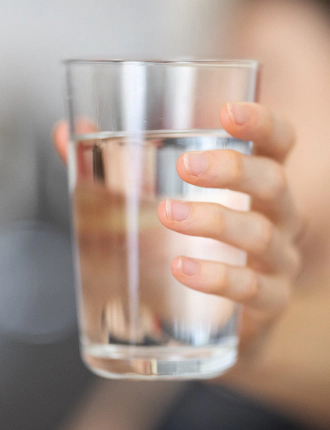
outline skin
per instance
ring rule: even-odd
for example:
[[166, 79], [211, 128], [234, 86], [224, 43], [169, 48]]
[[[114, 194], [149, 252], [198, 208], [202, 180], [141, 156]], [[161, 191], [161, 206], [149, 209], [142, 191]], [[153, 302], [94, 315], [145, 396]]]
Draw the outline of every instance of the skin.
[[[234, 136], [253, 140], [256, 154], [252, 157], [237, 157], [225, 152], [208, 154], [209, 168], [202, 175], [194, 176], [187, 172], [183, 158], [178, 159], [178, 171], [181, 177], [188, 182], [205, 186], [250, 187], [244, 190], [252, 195], [253, 211], [242, 218], [223, 208], [211, 206], [197, 207], [191, 204], [188, 218], [184, 221], [174, 221], [166, 212], [166, 201], [159, 208], [159, 217], [167, 227], [192, 235], [199, 229], [218, 238], [235, 239], [233, 224], [245, 229], [243, 248], [248, 249], [249, 259], [247, 269], [230, 268], [198, 261], [198, 275], [183, 274], [183, 260], [174, 260], [172, 269], [176, 277], [191, 288], [201, 288], [201, 278], [210, 277], [206, 288], [244, 303], [244, 315], [241, 334], [241, 352], [237, 365], [220, 379], [262, 402], [272, 405], [297, 420], [310, 424], [311, 428], [330, 428], [329, 390], [330, 384], [330, 343], [329, 339], [330, 313], [330, 264], [330, 201], [328, 194], [330, 179], [330, 124], [329, 120], [330, 104], [330, 31], [329, 18], [313, 1], [287, 0], [249, 0], [239, 3], [238, 14], [231, 26], [233, 32], [226, 35], [227, 56], [231, 58], [256, 58], [262, 61], [261, 105], [253, 105], [250, 119], [243, 124], [235, 124], [225, 106], [219, 115], [225, 129]], [[56, 128], [55, 141], [64, 161], [66, 157], [67, 131], [63, 123]], [[246, 280], [245, 291], [235, 291], [233, 279], [241, 275]], [[108, 405], [103, 410], [104, 423], [111, 422], [113, 411]], [[295, 131], [296, 145], [291, 126], [263, 106], [289, 119]], [[77, 429], [81, 430], [87, 420], [80, 410]], [[123, 416], [128, 416], [123, 402], [116, 407], [124, 409]], [[87, 416], [95, 418], [94, 408], [90, 408]], [[226, 170], [225, 159], [232, 162], [230, 170]], [[107, 399], [112, 392], [111, 387], [103, 393]], [[124, 429], [138, 428], [134, 417], [131, 426]], [[255, 220], [254, 229], [246, 227]], [[208, 222], [203, 224], [203, 217], [207, 216]], [[140, 428], [147, 428], [145, 421]], [[266, 262], [262, 254], [269, 257]]]
[[289, 119], [295, 130], [296, 144], [289, 153], [284, 165], [287, 180], [297, 206], [304, 217], [303, 228], [299, 239], [299, 246], [302, 263], [300, 274], [291, 288], [291, 297], [286, 310], [268, 332], [259, 348], [254, 348], [249, 360], [240, 360], [237, 366], [222, 379], [260, 401], [269, 404], [297, 420], [316, 428], [330, 428], [329, 392], [330, 382], [330, 344], [329, 337], [330, 315], [329, 267], [330, 251], [330, 201], [328, 194], [330, 179], [329, 161], [330, 157], [329, 135], [330, 89], [329, 73], [330, 67], [330, 34], [329, 15], [319, 8], [318, 2], [294, 0], [250, 0], [240, 3], [237, 20], [231, 26], [233, 32], [226, 35], [231, 42], [230, 55], [237, 58], [258, 58], [262, 64], [262, 75], [260, 91], [261, 103]]
[[[226, 188], [247, 193], [252, 197], [252, 210], [248, 212], [240, 212], [229, 209], [217, 204], [184, 202], [170, 200], [161, 202], [158, 209], [159, 219], [165, 227], [184, 234], [211, 238], [225, 242], [248, 252], [248, 263], [246, 267], [235, 267], [216, 262], [197, 260], [180, 256], [173, 260], [171, 270], [176, 279], [189, 288], [229, 298], [244, 305], [244, 309], [241, 330], [241, 345], [256, 344], [287, 306], [290, 298], [292, 286], [300, 270], [300, 253], [296, 242], [301, 231], [302, 221], [293, 201], [283, 167], [283, 163], [294, 144], [294, 132], [290, 125], [282, 119], [274, 115], [262, 105], [255, 103], [236, 103], [223, 106], [220, 113], [220, 120], [224, 129], [234, 137], [245, 140], [252, 140], [254, 144], [254, 156], [247, 156], [231, 150], [217, 150], [201, 152], [185, 153], [177, 160], [177, 172], [185, 182], [198, 186], [216, 188]], [[54, 133], [55, 146], [62, 160], [66, 163], [68, 134], [66, 122], [60, 122], [55, 126]]]

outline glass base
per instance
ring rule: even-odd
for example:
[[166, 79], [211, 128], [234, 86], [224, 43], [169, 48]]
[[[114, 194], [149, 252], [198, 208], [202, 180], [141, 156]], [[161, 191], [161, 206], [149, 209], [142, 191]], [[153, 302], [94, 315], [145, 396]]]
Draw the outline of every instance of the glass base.
[[99, 376], [108, 378], [123, 379], [156, 380], [165, 379], [169, 380], [190, 379], [199, 379], [212, 378], [218, 376], [224, 372], [235, 363], [237, 355], [237, 338], [232, 338], [221, 345], [205, 347], [195, 347], [189, 346], [173, 347], [169, 346], [163, 347], [152, 347], [94, 344], [82, 345], [82, 357], [84, 362], [91, 371]]

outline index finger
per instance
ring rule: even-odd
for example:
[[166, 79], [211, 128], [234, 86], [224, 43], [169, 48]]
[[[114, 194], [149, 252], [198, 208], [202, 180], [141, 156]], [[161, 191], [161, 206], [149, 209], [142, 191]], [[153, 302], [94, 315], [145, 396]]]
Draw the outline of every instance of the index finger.
[[273, 114], [265, 107], [257, 103], [228, 103], [222, 107], [220, 114], [220, 118], [223, 128], [231, 135], [239, 139], [250, 141], [254, 142], [254, 152], [259, 155], [268, 156], [282, 162], [289, 153], [293, 146], [295, 141], [295, 134], [293, 129], [287, 121]]
[[65, 165], [67, 161], [67, 149], [69, 136], [68, 125], [66, 121], [62, 120], [58, 122], [57, 122], [54, 127], [52, 131], [53, 141], [56, 149], [62, 161], [63, 161]]
[[[68, 122], [64, 120], [59, 120], [54, 126], [52, 131], [52, 135], [55, 148], [57, 151], [64, 164], [68, 163], [67, 162], [68, 153], [69, 131], [69, 127]], [[79, 119], [75, 125], [76, 130], [76, 134], [84, 134], [96, 132], [97, 130], [96, 126], [88, 119]]]

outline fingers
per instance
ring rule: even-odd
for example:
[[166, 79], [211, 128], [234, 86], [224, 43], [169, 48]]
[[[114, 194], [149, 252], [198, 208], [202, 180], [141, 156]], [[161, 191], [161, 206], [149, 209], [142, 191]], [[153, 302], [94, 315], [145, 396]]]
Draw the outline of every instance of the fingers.
[[62, 161], [65, 163], [67, 162], [67, 149], [69, 136], [68, 125], [66, 121], [59, 121], [54, 127], [52, 132], [53, 136], [53, 141], [56, 149]]
[[171, 269], [173, 274], [178, 281], [190, 288], [209, 294], [219, 295], [243, 304], [248, 304], [250, 308], [256, 311], [261, 310], [268, 316], [271, 309], [273, 314], [282, 310], [289, 298], [290, 292], [289, 283], [277, 276], [267, 275], [258, 273], [246, 267], [236, 267], [217, 262], [193, 259], [180, 256], [173, 260]]
[[[69, 129], [68, 124], [65, 120], [61, 120], [55, 125], [52, 132], [54, 145], [62, 161], [66, 164], [67, 160], [67, 156], [69, 136]], [[81, 135], [96, 132], [97, 130], [96, 126], [88, 119], [78, 119], [75, 124], [75, 135]]]
[[187, 202], [172, 200], [167, 200], [159, 205], [158, 213], [159, 218], [163, 225], [172, 230], [183, 234], [215, 239], [244, 250], [248, 252], [250, 256], [262, 266], [264, 271], [272, 271], [288, 273], [295, 269], [295, 261], [296, 257], [291, 243], [287, 238], [285, 234], [272, 223], [262, 214], [255, 212], [243, 212], [235, 211], [214, 203]]
[[181, 202], [168, 200], [159, 205], [159, 217], [162, 223], [170, 229], [187, 235], [206, 237], [219, 240], [247, 251], [248, 255], [248, 267], [229, 266], [219, 262], [192, 259], [185, 257], [178, 257], [173, 261], [172, 268], [173, 275], [182, 283], [191, 288], [211, 294], [220, 295], [245, 304], [251, 314], [267, 316], [282, 310], [290, 295], [290, 286], [300, 270], [300, 255], [294, 243], [302, 225], [291, 196], [282, 164], [292, 149], [295, 139], [293, 130], [287, 122], [272, 114], [264, 107], [255, 103], [232, 103], [224, 106], [220, 113], [220, 119], [223, 127], [232, 137], [253, 142], [254, 155], [250, 156], [228, 150], [217, 150], [185, 153], [179, 159], [177, 165], [178, 174], [185, 182], [198, 186], [209, 188], [224, 188], [249, 194], [252, 198], [254, 212], [238, 212], [216, 204], [209, 203]]
[[221, 108], [220, 117], [222, 125], [227, 132], [234, 137], [244, 140], [253, 141], [255, 153], [265, 155], [273, 158], [279, 161], [283, 161], [286, 157], [292, 148], [295, 140], [294, 130], [289, 123], [279, 117], [272, 114], [268, 109], [261, 105], [256, 103], [229, 103]]
[[256, 296], [258, 287], [258, 281], [254, 272], [248, 268], [238, 267], [233, 267], [217, 262], [193, 259], [181, 256], [173, 260], [172, 265], [172, 273], [180, 282], [189, 287], [209, 294], [213, 294], [225, 296], [230, 299], [241, 302]]
[[198, 186], [212, 188], [225, 188], [248, 193], [254, 198], [261, 200], [272, 200], [280, 198], [287, 188], [286, 179], [281, 165], [270, 159], [263, 157], [253, 157], [245, 155], [233, 150], [211, 150], [200, 152], [188, 152], [180, 156], [177, 163], [177, 170], [180, 176], [184, 181]]
[[249, 194], [253, 199], [254, 207], [265, 213], [274, 220], [280, 223], [286, 223], [290, 229], [296, 223], [297, 213], [290, 194], [283, 168], [278, 162], [266, 157], [245, 155], [233, 150], [212, 150], [201, 152], [189, 152], [180, 156], [177, 163], [177, 170], [179, 175], [185, 182], [202, 187], [215, 188], [223, 188], [243, 192]]

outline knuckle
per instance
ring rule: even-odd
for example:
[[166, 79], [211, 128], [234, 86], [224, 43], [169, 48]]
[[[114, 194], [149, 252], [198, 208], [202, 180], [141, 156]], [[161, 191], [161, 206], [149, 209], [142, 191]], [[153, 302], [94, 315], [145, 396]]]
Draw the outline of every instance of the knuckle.
[[271, 110], [265, 106], [261, 105], [259, 108], [258, 116], [256, 117], [255, 132], [259, 136], [256, 136], [266, 142], [270, 142], [273, 134], [274, 134], [276, 126], [276, 119]]
[[244, 294], [244, 300], [246, 301], [253, 300], [257, 297], [259, 293], [258, 284], [258, 280], [256, 272], [249, 268], [246, 268], [244, 272], [245, 283]]
[[220, 240], [223, 236], [223, 234], [226, 229], [226, 218], [224, 215], [224, 211], [222, 207], [220, 205], [216, 204], [214, 207], [214, 211], [212, 211], [212, 216], [210, 213], [210, 219], [208, 220], [207, 227], [209, 234], [208, 236]]
[[223, 265], [217, 272], [217, 276], [216, 283], [218, 291], [221, 291], [222, 293], [226, 293], [228, 290], [230, 286], [229, 277], [230, 279], [229, 272], [229, 268], [225, 265]]
[[284, 170], [281, 165], [274, 162], [272, 166], [268, 171], [268, 183], [264, 195], [264, 199], [268, 201], [274, 201], [280, 198], [284, 194], [287, 189], [287, 179]]
[[228, 150], [226, 156], [227, 154], [227, 161], [226, 159], [227, 164], [230, 168], [230, 172], [231, 172], [228, 182], [232, 185], [236, 185], [236, 184], [240, 183], [244, 176], [243, 160], [241, 155], [239, 152], [232, 150]]
[[259, 221], [259, 230], [257, 234], [256, 245], [256, 250], [258, 254], [262, 254], [267, 252], [271, 248], [274, 241], [275, 233], [275, 228], [273, 224], [268, 220], [266, 218], [262, 218], [260, 223], [260, 218]]

